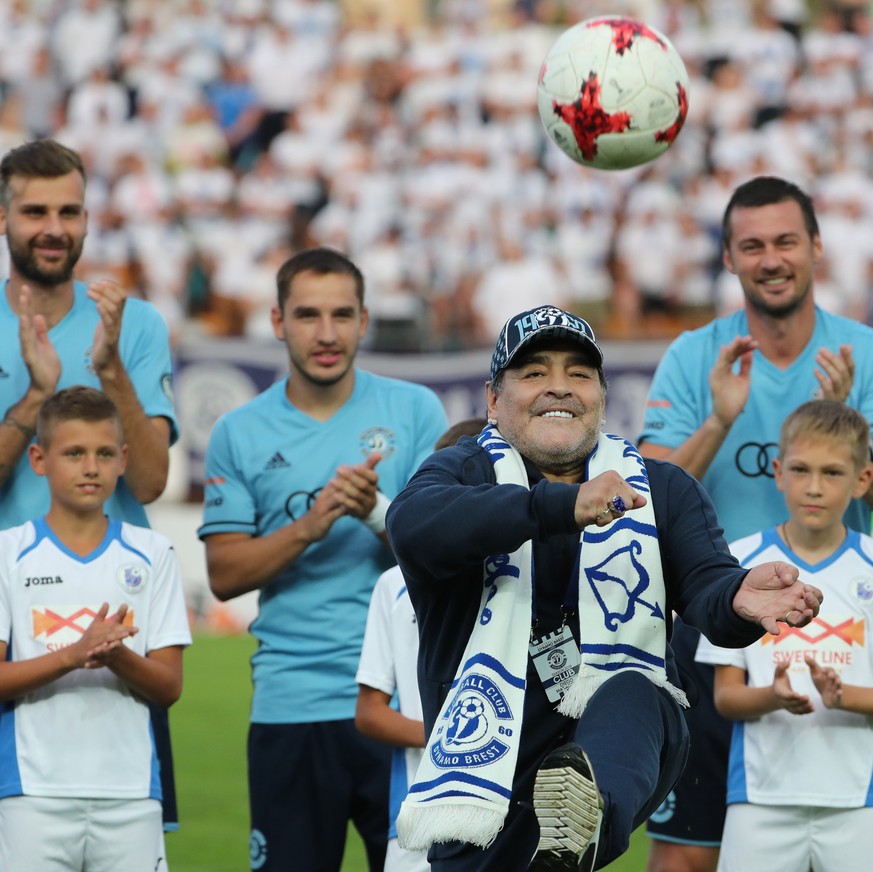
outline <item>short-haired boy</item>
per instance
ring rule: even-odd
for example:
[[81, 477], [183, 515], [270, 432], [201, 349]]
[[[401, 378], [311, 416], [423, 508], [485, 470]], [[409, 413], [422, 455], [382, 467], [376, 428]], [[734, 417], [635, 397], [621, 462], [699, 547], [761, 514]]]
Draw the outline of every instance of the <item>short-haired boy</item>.
[[113, 402], [97, 389], [75, 385], [48, 398], [38, 413], [36, 441], [28, 451], [34, 471], [47, 479], [51, 500], [47, 515], [0, 533], [0, 869], [150, 872], [164, 868], [160, 781], [147, 701], [167, 707], [178, 699], [182, 688], [182, 651], [191, 641], [178, 564], [170, 541], [154, 531], [108, 519], [103, 510], [127, 462], [119, 414]]
[[801, 405], [784, 421], [774, 473], [777, 485], [784, 495], [789, 517], [783, 524], [734, 542], [730, 549], [745, 567], [782, 559], [799, 567], [804, 582], [820, 587], [825, 596], [819, 615], [803, 629], [783, 625], [781, 635], [768, 635], [743, 650], [719, 649], [702, 638], [696, 659], [715, 665], [715, 704], [721, 715], [735, 720], [728, 773], [727, 809], [718, 872], [748, 872], [755, 869], [778, 869], [782, 872], [868, 869], [873, 851], [873, 647], [870, 643], [870, 622], [873, 617], [873, 538], [846, 528], [842, 517], [851, 500], [867, 492], [873, 475], [869, 452], [869, 424], [860, 413], [834, 400], [814, 400]]

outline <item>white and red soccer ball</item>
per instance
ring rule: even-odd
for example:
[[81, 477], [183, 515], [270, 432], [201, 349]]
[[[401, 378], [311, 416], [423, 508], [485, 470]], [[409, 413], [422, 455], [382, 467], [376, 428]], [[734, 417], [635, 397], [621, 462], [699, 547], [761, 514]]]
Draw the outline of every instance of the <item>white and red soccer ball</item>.
[[669, 148], [682, 128], [688, 111], [688, 76], [683, 61], [667, 37], [655, 29], [631, 18], [616, 16], [607, 16], [582, 21], [564, 32], [550, 50], [541, 68], [538, 84], [538, 110], [547, 133], [563, 152], [579, 163], [601, 169], [624, 169], [654, 160]]

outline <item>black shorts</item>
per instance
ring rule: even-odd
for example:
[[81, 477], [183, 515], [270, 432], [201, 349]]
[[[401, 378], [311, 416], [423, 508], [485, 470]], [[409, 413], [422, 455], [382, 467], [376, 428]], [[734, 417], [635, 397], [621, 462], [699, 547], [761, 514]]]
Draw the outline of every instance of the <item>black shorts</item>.
[[168, 709], [149, 703], [152, 733], [159, 763], [162, 798], [163, 827], [166, 832], [177, 831], [179, 827], [174, 771], [168, 714]]
[[728, 759], [732, 722], [719, 715], [714, 706], [713, 697], [714, 668], [709, 665], [696, 663], [694, 659], [700, 633], [676, 618], [671, 643], [684, 683], [693, 682], [698, 700], [685, 714], [691, 740], [689, 758], [683, 773], [670, 794], [647, 822], [646, 831], [650, 838], [677, 843], [716, 847], [720, 845], [726, 810], [726, 792]]
[[362, 736], [351, 720], [301, 724], [250, 724], [248, 742], [248, 771], [251, 825], [250, 846], [250, 868], [262, 872], [340, 872], [349, 821], [354, 823], [364, 842], [371, 872], [382, 872], [387, 844], [390, 747]]

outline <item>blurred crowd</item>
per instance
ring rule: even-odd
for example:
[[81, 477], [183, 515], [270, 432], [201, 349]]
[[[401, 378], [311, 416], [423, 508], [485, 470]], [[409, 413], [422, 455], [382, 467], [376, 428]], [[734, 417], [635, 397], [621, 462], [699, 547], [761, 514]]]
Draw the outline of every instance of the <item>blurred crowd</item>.
[[[433, 0], [421, 3], [421, 21], [401, 24], [392, 4], [289, 0], [0, 0], [0, 152], [34, 137], [53, 136], [82, 153], [88, 166], [90, 227], [79, 277], [113, 276], [161, 310], [177, 343], [189, 336], [267, 336], [277, 266], [302, 245], [323, 244], [340, 248], [360, 265], [368, 281], [371, 348], [388, 351], [441, 351], [489, 346], [507, 315], [537, 303], [554, 302], [585, 314], [606, 338], [661, 338], [740, 305], [740, 287], [720, 267], [720, 217], [733, 187], [753, 174], [772, 173], [792, 179], [815, 195], [826, 256], [816, 280], [817, 299], [829, 309], [869, 322], [873, 305], [873, 31], [867, 2], [780, 0], [538, 0]], [[634, 170], [603, 172], [577, 166], [548, 142], [536, 111], [536, 74], [563, 27], [605, 12], [635, 15], [667, 34], [683, 57], [691, 77], [689, 115], [676, 144], [657, 162]]]

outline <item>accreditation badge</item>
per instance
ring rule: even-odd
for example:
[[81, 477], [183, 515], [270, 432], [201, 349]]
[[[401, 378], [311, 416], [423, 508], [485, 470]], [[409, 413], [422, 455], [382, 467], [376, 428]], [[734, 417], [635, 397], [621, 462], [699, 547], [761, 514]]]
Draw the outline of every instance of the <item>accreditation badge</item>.
[[529, 651], [538, 675], [542, 683], [549, 701], [557, 705], [564, 696], [580, 669], [581, 657], [578, 646], [568, 626], [564, 625], [558, 630], [539, 637], [532, 637], [529, 646]]

